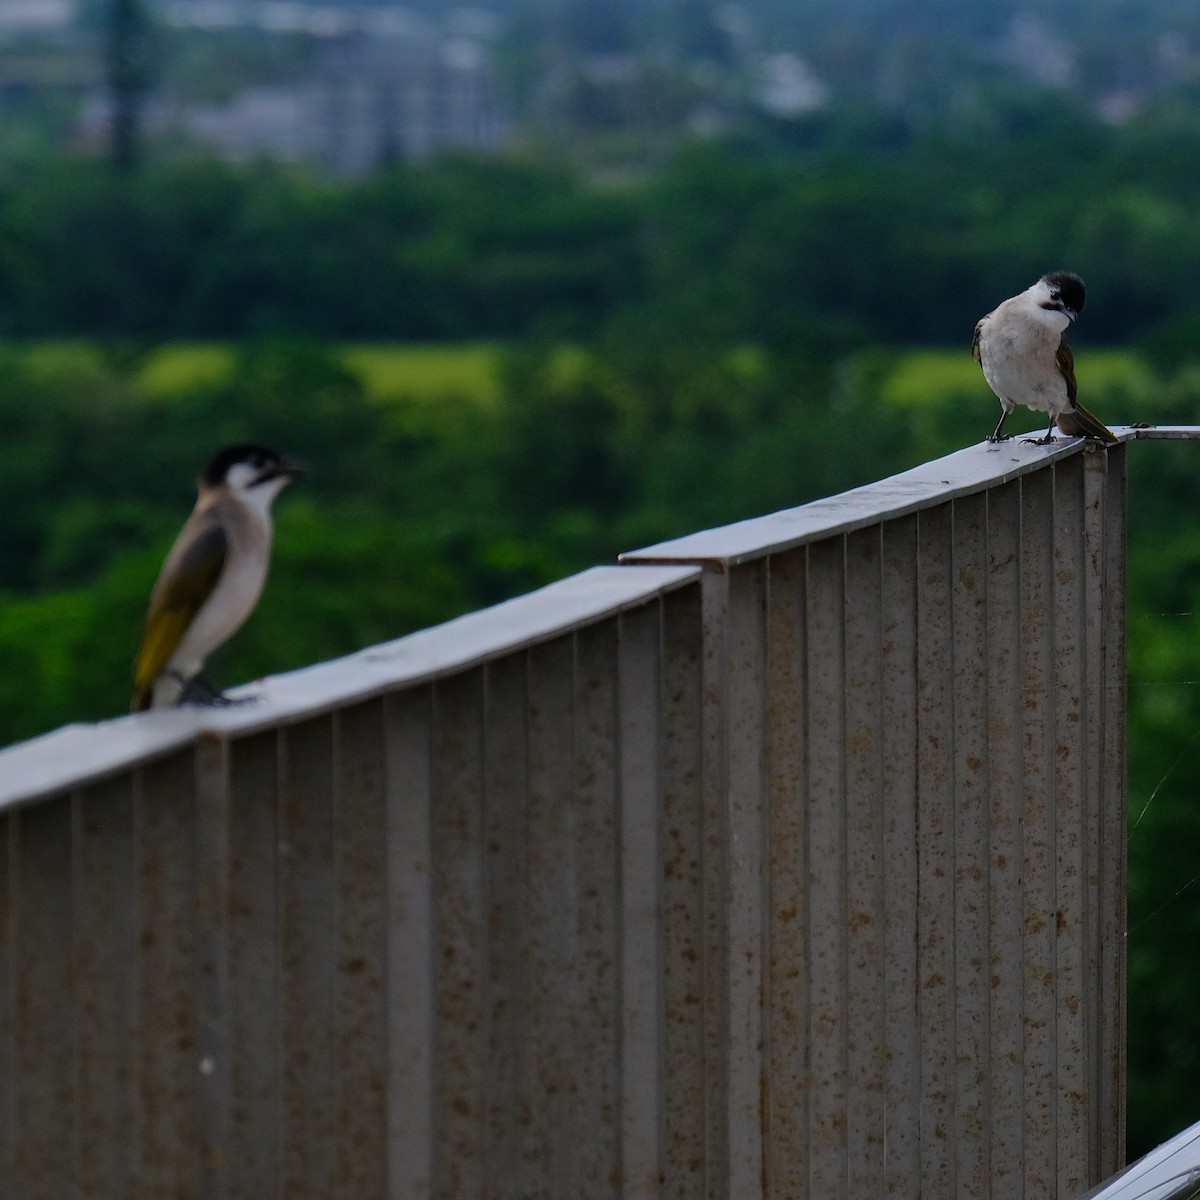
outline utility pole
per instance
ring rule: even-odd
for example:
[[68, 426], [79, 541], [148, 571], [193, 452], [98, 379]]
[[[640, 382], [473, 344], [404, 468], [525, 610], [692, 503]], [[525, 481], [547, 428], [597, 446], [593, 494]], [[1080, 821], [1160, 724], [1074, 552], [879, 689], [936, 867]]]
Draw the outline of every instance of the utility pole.
[[119, 172], [128, 173], [137, 166], [140, 155], [140, 127], [143, 102], [151, 84], [154, 67], [150, 20], [142, 0], [111, 0], [106, 53], [107, 76], [111, 105], [111, 133], [110, 152], [113, 165]]

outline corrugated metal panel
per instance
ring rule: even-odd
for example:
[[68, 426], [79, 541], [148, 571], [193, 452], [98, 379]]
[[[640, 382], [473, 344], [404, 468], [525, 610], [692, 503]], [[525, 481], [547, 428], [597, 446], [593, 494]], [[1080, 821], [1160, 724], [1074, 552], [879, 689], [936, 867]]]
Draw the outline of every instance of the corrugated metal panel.
[[70, 729], [0, 756], [0, 1146], [0, 1196], [386, 1197], [853, 1197], [1066, 1196], [1114, 1168], [1123, 1138], [1124, 656], [1124, 446], [1093, 453], [1070, 441], [1052, 449], [976, 447], [867, 490], [647, 551], [679, 565], [601, 568], [482, 614], [251, 688], [259, 701], [222, 712], [180, 711]]
[[[730, 1112], [737, 1113], [739, 1063], [763, 1060], [765, 1141], [741, 1137], [721, 1194], [852, 1198], [878, 1193], [923, 1197], [1073, 1195], [1117, 1165], [1122, 1140], [1124, 748], [1124, 534], [1123, 447], [1094, 451], [1074, 442], [1046, 452], [1027, 446], [977, 447], [855, 494], [626, 555], [625, 561], [696, 561], [705, 564], [709, 696], [723, 694], [708, 723], [710, 791], [728, 797], [729, 1078]], [[737, 1008], [739, 980], [755, 985], [765, 955], [764, 1010], [752, 1016]], [[756, 925], [753, 900], [739, 909], [739, 881], [766, 906]], [[757, 1191], [750, 1157], [758, 1152], [764, 1185]], [[763, 746], [745, 727], [767, 731]], [[761, 692], [738, 681], [762, 679]]]

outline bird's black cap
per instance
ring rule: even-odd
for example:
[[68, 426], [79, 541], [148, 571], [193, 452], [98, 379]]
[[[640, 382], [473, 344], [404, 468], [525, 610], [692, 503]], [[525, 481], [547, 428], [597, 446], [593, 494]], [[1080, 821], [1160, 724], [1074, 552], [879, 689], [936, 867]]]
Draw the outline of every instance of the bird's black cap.
[[1077, 275], [1071, 272], [1063, 271], [1055, 271], [1042, 276], [1043, 281], [1059, 292], [1063, 304], [1077, 314], [1083, 310], [1085, 302], [1086, 288], [1083, 280]]
[[213, 488], [223, 483], [230, 468], [239, 463], [244, 463], [265, 473], [264, 477], [291, 471], [289, 464], [276, 452], [260, 444], [247, 442], [230, 445], [218, 451], [208, 463], [201, 476], [202, 483]]

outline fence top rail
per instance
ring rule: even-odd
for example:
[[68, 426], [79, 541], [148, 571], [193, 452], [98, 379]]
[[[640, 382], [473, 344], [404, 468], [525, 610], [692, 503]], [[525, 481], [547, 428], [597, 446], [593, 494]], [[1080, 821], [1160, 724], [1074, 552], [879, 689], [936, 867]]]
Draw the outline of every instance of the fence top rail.
[[425, 683], [551, 639], [641, 605], [700, 578], [699, 568], [674, 566], [627, 567], [598, 566], [528, 594], [348, 656], [266, 679], [230, 691], [231, 698], [253, 698], [252, 702], [225, 707], [188, 706], [123, 716], [93, 724], [74, 724], [0, 751], [0, 808], [37, 799], [93, 782], [190, 744], [207, 735], [234, 737], [294, 722], [400, 688]]
[[1104, 1183], [1086, 1194], [1083, 1200], [1172, 1200], [1195, 1196], [1200, 1183], [1200, 1122], [1185, 1129]]
[[[266, 679], [231, 692], [234, 697], [254, 697], [254, 703], [223, 708], [186, 707], [69, 726], [0, 751], [0, 808], [87, 784], [189, 744], [206, 734], [234, 737], [293, 722], [400, 688], [427, 682], [552, 638], [640, 604], [699, 578], [699, 564], [722, 568], [846, 532], [993, 487], [1088, 449], [1082, 438], [1060, 439], [1050, 447], [1015, 438], [996, 445], [980, 443], [884, 480], [782, 512], [692, 534], [620, 556], [622, 565], [596, 567], [526, 595], [346, 657]], [[1200, 426], [1114, 427], [1119, 440], [1200, 438]]]
[[[773, 514], [698, 532], [620, 555], [623, 563], [689, 562], [725, 568], [892, 519], [994, 487], [1068, 457], [1097, 448], [1081, 438], [1060, 438], [1052, 445], [1040, 445], [1018, 436], [1000, 443], [982, 442], [883, 480]], [[1200, 439], [1200, 426], [1128, 426], [1113, 428], [1120, 442], [1148, 439]]]

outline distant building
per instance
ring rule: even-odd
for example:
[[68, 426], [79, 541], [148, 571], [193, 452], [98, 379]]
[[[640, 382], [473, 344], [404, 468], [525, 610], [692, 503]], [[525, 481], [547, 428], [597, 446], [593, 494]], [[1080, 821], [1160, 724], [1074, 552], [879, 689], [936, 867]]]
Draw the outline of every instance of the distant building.
[[[363, 175], [392, 160], [416, 161], [441, 152], [457, 150], [493, 151], [505, 143], [510, 128], [496, 98], [485, 38], [460, 22], [449, 24], [447, 33], [389, 9], [339, 29], [329, 10], [283, 5], [251, 9], [228, 0], [186, 3], [178, 0], [168, 13], [178, 27], [226, 29], [246, 24], [246, 14], [254, 15], [260, 28], [268, 18], [293, 16], [313, 38], [314, 55], [307, 73], [290, 84], [249, 86], [220, 104], [189, 103], [162, 92], [151, 98], [143, 116], [148, 134], [175, 134], [235, 161], [264, 157], [311, 164], [340, 175]], [[83, 145], [101, 145], [109, 124], [110, 103], [102, 87], [96, 87], [83, 107], [78, 141]]]
[[175, 116], [174, 121], [190, 140], [202, 143], [226, 158], [239, 161], [265, 156], [286, 161], [300, 161], [315, 157], [317, 150], [312, 131], [311, 105], [303, 90], [295, 87], [259, 86], [245, 89], [224, 105], [192, 105]]
[[1013, 17], [1004, 35], [995, 47], [995, 59], [1043, 87], [1065, 88], [1076, 82], [1076, 57], [1074, 49], [1066, 40], [1055, 35], [1046, 24], [1034, 15], [1024, 13]]
[[806, 61], [794, 53], [781, 52], [766, 55], [760, 63], [754, 97], [760, 107], [775, 117], [793, 118], [824, 107], [830, 100], [830, 90], [827, 84], [815, 74]]
[[313, 131], [319, 159], [328, 168], [342, 174], [361, 174], [391, 159], [418, 160], [442, 151], [456, 149], [495, 150], [504, 142], [508, 129], [497, 104], [486, 55], [482, 44], [468, 39], [374, 38], [355, 36], [331, 41], [321, 52], [309, 93], [313, 109]]
[[369, 37], [358, 32], [322, 41], [311, 74], [297, 85], [249, 88], [224, 105], [194, 106], [184, 111], [179, 122], [186, 135], [234, 159], [262, 156], [311, 161], [339, 175], [361, 175], [393, 160], [418, 160], [449, 149], [494, 150], [505, 142], [508, 126], [497, 105], [484, 46], [465, 38], [442, 39], [430, 36]]
[[34, 34], [57, 33], [67, 30], [76, 21], [77, 7], [75, 0], [0, 0], [0, 38], [17, 34]]

